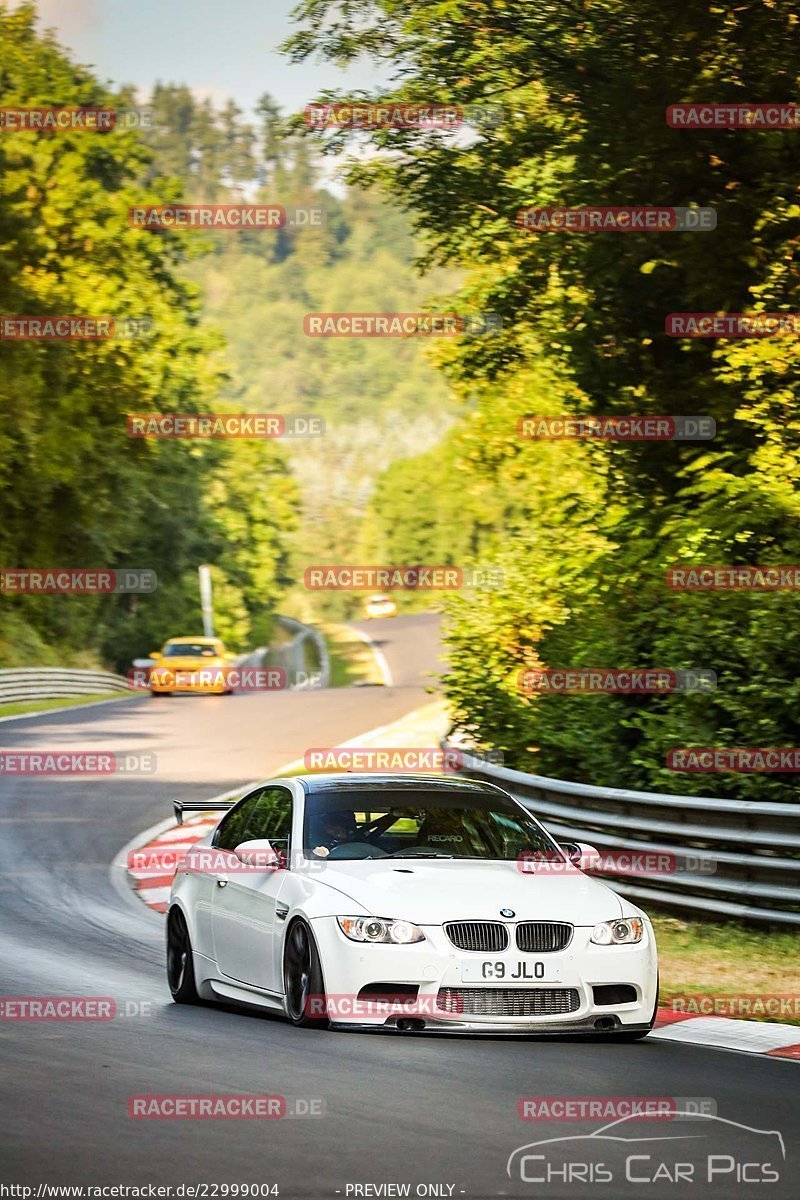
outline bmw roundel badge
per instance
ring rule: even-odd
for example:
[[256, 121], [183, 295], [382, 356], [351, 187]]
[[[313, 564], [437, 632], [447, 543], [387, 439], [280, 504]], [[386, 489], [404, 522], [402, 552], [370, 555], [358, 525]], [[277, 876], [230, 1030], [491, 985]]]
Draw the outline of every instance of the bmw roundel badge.
[[507, 908], [502, 908], [500, 911], [500, 915], [507, 918], [512, 918], [516, 915], [513, 909]]

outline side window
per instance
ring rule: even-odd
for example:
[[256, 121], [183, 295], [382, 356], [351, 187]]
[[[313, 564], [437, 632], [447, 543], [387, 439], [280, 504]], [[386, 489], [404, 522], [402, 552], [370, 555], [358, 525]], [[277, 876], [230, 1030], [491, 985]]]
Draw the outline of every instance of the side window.
[[247, 837], [254, 839], [267, 839], [271, 841], [289, 838], [291, 830], [292, 812], [292, 796], [288, 789], [281, 787], [270, 787], [263, 790], [260, 794], [256, 805], [247, 821]]
[[213, 841], [214, 846], [227, 850], [232, 850], [238, 845], [248, 839], [244, 832], [248, 825], [251, 816], [263, 792], [262, 789], [247, 796], [235, 806], [220, 824]]
[[220, 825], [213, 844], [223, 850], [232, 850], [242, 842], [263, 839], [274, 840], [290, 837], [292, 812], [292, 797], [288, 789], [281, 787], [267, 787], [254, 792], [239, 803], [227, 816]]

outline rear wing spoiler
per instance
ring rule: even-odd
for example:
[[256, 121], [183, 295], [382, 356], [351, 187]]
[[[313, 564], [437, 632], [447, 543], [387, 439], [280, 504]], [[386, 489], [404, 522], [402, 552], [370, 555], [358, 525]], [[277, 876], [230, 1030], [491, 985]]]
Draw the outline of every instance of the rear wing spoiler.
[[194, 812], [213, 812], [231, 809], [238, 801], [238, 799], [226, 799], [207, 801], [189, 801], [173, 800], [173, 808], [177, 824], [181, 826], [184, 822], [184, 814]]

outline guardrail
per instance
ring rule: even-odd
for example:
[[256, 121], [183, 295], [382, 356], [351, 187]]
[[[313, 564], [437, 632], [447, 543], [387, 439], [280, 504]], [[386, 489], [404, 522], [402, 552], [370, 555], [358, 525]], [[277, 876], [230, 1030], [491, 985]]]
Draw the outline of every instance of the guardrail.
[[[59, 668], [29, 668], [25, 669], [0, 669], [0, 704], [24, 702], [30, 700], [67, 698], [111, 692], [126, 692], [135, 691], [128, 679], [110, 672]], [[290, 618], [278, 617], [278, 622], [296, 635], [280, 649], [286, 660], [291, 688], [300, 689], [312, 686], [328, 687], [330, 679], [330, 662], [324, 640], [317, 629]], [[270, 648], [260, 647], [254, 651], [238, 656], [234, 663], [238, 666], [263, 666]], [[306, 670], [305, 643], [311, 640], [319, 669], [313, 672]], [[142, 668], [154, 665], [154, 659], [135, 659], [132, 666]]]
[[[293, 687], [297, 690], [313, 687], [325, 688], [330, 686], [330, 659], [324, 639], [318, 629], [293, 618], [278, 616], [277, 622], [294, 635], [291, 641], [279, 649], [287, 657], [289, 670], [294, 672], [294, 682]], [[318, 671], [308, 672], [305, 658], [306, 642], [310, 642], [318, 667]]]
[[[477, 759], [472, 751], [462, 774], [497, 783], [527, 806], [559, 840], [588, 842], [603, 852], [642, 850], [662, 852], [690, 865], [685, 869], [671, 870], [661, 874], [636, 876], [635, 882], [620, 872], [602, 872], [603, 878], [614, 889], [637, 900], [662, 903], [667, 907], [756, 922], [800, 926], [800, 804], [741, 801], [644, 792], [573, 783], [516, 771]], [[691, 870], [693, 857], [704, 870]], [[461, 747], [444, 743], [444, 748], [459, 751]]]
[[29, 700], [63, 698], [112, 692], [126, 692], [131, 690], [128, 680], [110, 672], [56, 668], [30, 668], [26, 669], [0, 669], [0, 704], [23, 702]]

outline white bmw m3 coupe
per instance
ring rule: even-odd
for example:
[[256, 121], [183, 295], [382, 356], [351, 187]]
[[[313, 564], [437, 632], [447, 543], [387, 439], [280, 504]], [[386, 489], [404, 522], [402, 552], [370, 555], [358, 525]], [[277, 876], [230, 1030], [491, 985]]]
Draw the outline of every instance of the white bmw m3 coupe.
[[[395, 1029], [546, 1034], [578, 1033], [629, 1041], [645, 1037], [653, 1025], [657, 1000], [657, 953], [651, 922], [638, 907], [580, 869], [581, 855], [597, 852], [574, 843], [559, 846], [530, 811], [496, 785], [457, 777], [345, 774], [296, 777], [263, 782], [235, 804], [177, 868], [167, 916], [167, 976], [173, 998], [180, 1003], [213, 1000], [242, 1003], [283, 1014], [296, 1025], [382, 1027]], [[219, 807], [219, 802], [176, 803], [177, 813]]]

